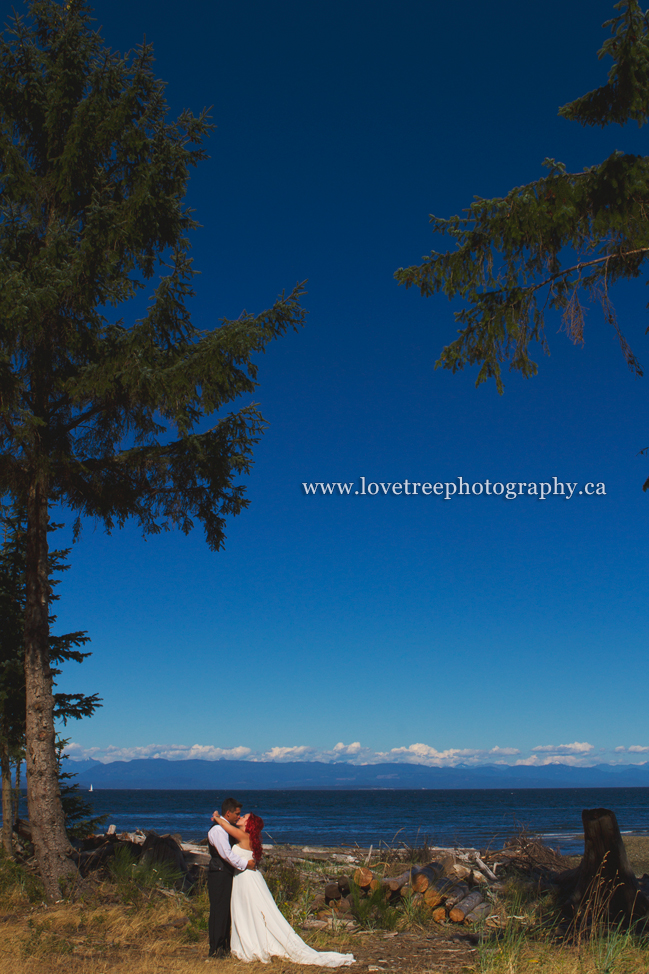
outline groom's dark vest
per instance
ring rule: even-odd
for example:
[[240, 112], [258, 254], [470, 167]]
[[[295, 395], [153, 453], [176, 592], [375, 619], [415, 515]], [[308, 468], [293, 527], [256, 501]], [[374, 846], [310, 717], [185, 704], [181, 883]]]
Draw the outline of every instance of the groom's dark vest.
[[[217, 872], [224, 871], [234, 876], [237, 871], [233, 865], [222, 858], [215, 847], [209, 841], [208, 844], [211, 858], [208, 872]], [[229, 842], [231, 848], [236, 842], [232, 837], [228, 835]]]

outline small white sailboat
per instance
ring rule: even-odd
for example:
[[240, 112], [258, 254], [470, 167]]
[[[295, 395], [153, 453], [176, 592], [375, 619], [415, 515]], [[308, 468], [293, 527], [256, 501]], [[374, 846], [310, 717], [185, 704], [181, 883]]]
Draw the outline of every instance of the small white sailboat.
[[89, 792], [93, 792], [93, 786], [91, 783], [89, 790]]

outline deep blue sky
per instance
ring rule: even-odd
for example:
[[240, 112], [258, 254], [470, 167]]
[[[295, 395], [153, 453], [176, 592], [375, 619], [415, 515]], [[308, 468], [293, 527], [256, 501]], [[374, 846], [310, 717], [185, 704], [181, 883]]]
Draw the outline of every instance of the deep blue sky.
[[[312, 757], [358, 741], [357, 760], [421, 743], [422, 748], [389, 756], [439, 763], [467, 760], [643, 760], [646, 746], [648, 495], [641, 493], [649, 462], [637, 452], [648, 444], [646, 378], [634, 380], [599, 309], [590, 310], [584, 348], [572, 346], [554, 318], [547, 321], [552, 357], [537, 356], [541, 373], [529, 382], [507, 374], [504, 397], [491, 384], [475, 389], [475, 374], [434, 371], [434, 361], [456, 331], [449, 303], [397, 287], [392, 274], [436, 247], [427, 215], [452, 215], [479, 196], [499, 195], [542, 174], [541, 161], [550, 155], [579, 170], [617, 149], [646, 153], [644, 129], [585, 130], [556, 116], [558, 107], [603, 82], [609, 66], [596, 58], [613, 5], [606, 0], [546, 0], [542, 3], [351, 0], [252, 2], [101, 0], [95, 11], [107, 44], [121, 51], [152, 40], [172, 112], [212, 105], [211, 157], [192, 177], [189, 198], [202, 225], [193, 240], [198, 277], [192, 311], [198, 327], [269, 306], [278, 292], [308, 278], [307, 327], [276, 342], [261, 360], [257, 400], [270, 424], [247, 485], [252, 506], [229, 524], [226, 551], [210, 553], [199, 530], [142, 540], [134, 526], [108, 537], [88, 523], [61, 590], [60, 629], [88, 629], [93, 657], [63, 675], [61, 688], [100, 693], [105, 706], [94, 718], [68, 728], [80, 755], [169, 754], [169, 746], [233, 749]], [[604, 482], [606, 496], [505, 500], [495, 497], [306, 497], [302, 482], [357, 482], [361, 475], [374, 482], [467, 480]], [[639, 282], [615, 293], [621, 328], [643, 364], [648, 366], [646, 288]], [[517, 749], [517, 755], [487, 754], [495, 747]]]

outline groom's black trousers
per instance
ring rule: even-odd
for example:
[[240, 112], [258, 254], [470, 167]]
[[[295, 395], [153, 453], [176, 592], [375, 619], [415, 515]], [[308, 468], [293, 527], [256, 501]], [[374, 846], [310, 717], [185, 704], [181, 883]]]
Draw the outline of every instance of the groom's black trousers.
[[207, 881], [210, 906], [209, 925], [209, 951], [210, 955], [220, 951], [230, 952], [230, 903], [233, 879], [233, 875], [228, 871], [222, 869], [217, 871], [209, 871]]

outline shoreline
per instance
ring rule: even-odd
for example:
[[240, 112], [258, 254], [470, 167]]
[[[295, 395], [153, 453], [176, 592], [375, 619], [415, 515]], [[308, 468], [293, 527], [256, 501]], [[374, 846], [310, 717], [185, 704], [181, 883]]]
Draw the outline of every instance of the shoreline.
[[[497, 974], [532, 969], [542, 974], [599, 974], [601, 967], [584, 965], [584, 945], [557, 944], [543, 933], [543, 896], [533, 862], [542, 863], [551, 871], [574, 865], [548, 849], [531, 849], [534, 861], [522, 861], [513, 845], [511, 859], [492, 849], [482, 857], [472, 846], [425, 846], [426, 858], [439, 860], [445, 876], [455, 875], [454, 890], [466, 883], [475, 895], [480, 871], [494, 871], [493, 881], [483, 879], [480, 887], [486, 911], [479, 920], [452, 916], [463, 907], [446, 902], [446, 916], [438, 917], [415, 886], [402, 900], [401, 885], [414, 849], [385, 849], [345, 845], [265, 843], [264, 875], [291, 925], [314, 948], [355, 953], [354, 971], [402, 974], [465, 974], [469, 971]], [[201, 974], [205, 969], [209, 904], [204, 883], [185, 893], [125, 864], [113, 874], [105, 861], [84, 879], [73, 897], [55, 904], [42, 903], [17, 874], [15, 886], [6, 883], [0, 907], [4, 938], [0, 974], [11, 974], [18, 969], [34, 974], [122, 974]], [[378, 900], [370, 894], [361, 895], [351, 920], [331, 887], [365, 872], [368, 861], [383, 892]], [[637, 872], [649, 872], [649, 836], [624, 836], [631, 866]], [[629, 942], [624, 949], [624, 970], [645, 970], [648, 950]], [[95, 837], [101, 846], [147, 839], [144, 831], [121, 833], [116, 830]], [[261, 967], [230, 958], [219, 963], [220, 974], [261, 974]], [[183, 854], [196, 867], [210, 860], [205, 845], [181, 841]], [[422, 865], [421, 859], [409, 877], [426, 872], [435, 864]], [[592, 951], [608, 949], [607, 941], [597, 942]], [[520, 874], [518, 863], [528, 867]]]

